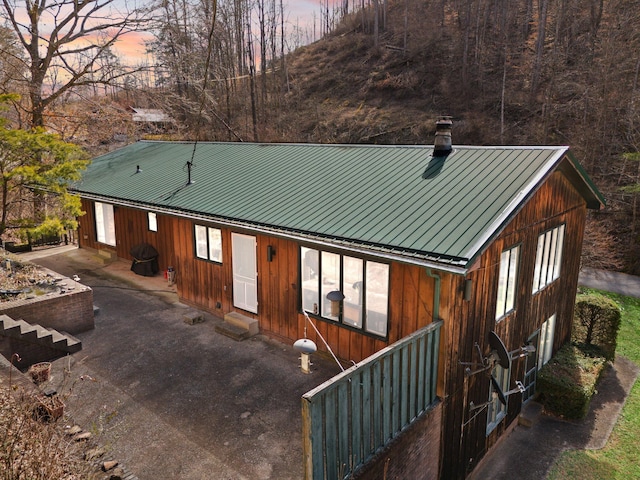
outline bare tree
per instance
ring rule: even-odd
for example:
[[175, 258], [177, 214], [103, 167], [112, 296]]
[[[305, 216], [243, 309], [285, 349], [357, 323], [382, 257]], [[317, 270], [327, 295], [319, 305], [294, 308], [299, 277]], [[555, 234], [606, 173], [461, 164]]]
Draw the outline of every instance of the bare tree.
[[[31, 127], [44, 126], [44, 113], [48, 106], [67, 91], [77, 86], [100, 83], [107, 84], [120, 74], [110, 69], [105, 70], [98, 60], [105, 55], [124, 34], [143, 28], [146, 22], [145, 10], [137, 9], [126, 11], [118, 10], [116, 0], [2, 0], [1, 6], [3, 15], [13, 29], [26, 53], [29, 72], [27, 79], [30, 103], [28, 109]], [[56, 85], [51, 85], [49, 80], [54, 73], [62, 81]]]
[[535, 95], [540, 82], [543, 60], [548, 14], [549, 0], [541, 0], [538, 9], [538, 29], [535, 47], [535, 55], [534, 64], [532, 72], [531, 89], [532, 99]]
[[24, 60], [21, 49], [12, 30], [6, 27], [0, 26], [0, 93], [9, 94], [7, 93], [17, 92], [16, 83], [24, 74]]

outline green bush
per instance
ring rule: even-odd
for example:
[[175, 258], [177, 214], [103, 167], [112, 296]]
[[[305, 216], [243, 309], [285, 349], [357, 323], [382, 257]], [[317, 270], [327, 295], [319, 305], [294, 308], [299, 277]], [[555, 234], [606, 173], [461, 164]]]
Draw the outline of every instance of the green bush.
[[621, 310], [616, 302], [605, 296], [596, 293], [578, 294], [576, 301], [572, 334], [572, 341], [575, 343], [595, 346], [599, 348], [606, 359], [613, 361], [615, 357], [616, 341], [621, 321]]
[[540, 400], [546, 410], [555, 415], [570, 419], [576, 419], [583, 418], [588, 412], [591, 399], [595, 391], [597, 383], [606, 363], [605, 358], [601, 356], [598, 349], [572, 344], [567, 344], [559, 350], [556, 354], [540, 371], [537, 378], [537, 390], [540, 394]]

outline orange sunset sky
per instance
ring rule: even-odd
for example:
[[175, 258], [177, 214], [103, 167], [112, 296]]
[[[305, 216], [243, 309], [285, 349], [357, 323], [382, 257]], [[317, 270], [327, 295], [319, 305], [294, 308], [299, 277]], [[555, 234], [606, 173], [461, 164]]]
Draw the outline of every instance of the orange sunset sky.
[[[311, 29], [315, 17], [319, 18], [322, 5], [320, 0], [284, 0], [285, 20], [285, 28], [290, 36], [297, 26], [303, 29], [307, 27]], [[123, 64], [136, 64], [145, 60], [145, 42], [153, 38], [150, 34], [142, 32], [132, 32], [124, 36], [116, 45], [115, 51], [120, 57]], [[113, 3], [115, 7], [124, 9], [127, 3], [132, 4], [124, 0], [117, 0]], [[138, 1], [138, 5], [146, 3]], [[334, 0], [329, 0], [332, 5]]]

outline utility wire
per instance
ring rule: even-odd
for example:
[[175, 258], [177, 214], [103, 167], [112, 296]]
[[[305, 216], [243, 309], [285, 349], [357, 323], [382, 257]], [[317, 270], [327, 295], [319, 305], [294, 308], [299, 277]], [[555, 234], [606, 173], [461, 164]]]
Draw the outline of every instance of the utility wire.
[[190, 162], [192, 167], [194, 164], [194, 159], [198, 142], [199, 134], [202, 121], [202, 114], [206, 97], [206, 90], [208, 82], [208, 76], [211, 60], [214, 30], [217, 11], [217, 0], [213, 0], [213, 9], [211, 19], [211, 23], [208, 35], [207, 55], [205, 64], [203, 84], [198, 113], [196, 121], [195, 139], [194, 142]]

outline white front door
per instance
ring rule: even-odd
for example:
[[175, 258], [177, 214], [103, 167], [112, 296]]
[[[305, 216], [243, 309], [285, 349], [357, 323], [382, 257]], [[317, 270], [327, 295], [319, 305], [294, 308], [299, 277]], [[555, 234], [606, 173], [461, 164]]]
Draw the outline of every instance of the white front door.
[[232, 253], [233, 275], [233, 296], [234, 306], [257, 314], [257, 274], [256, 251], [256, 237], [232, 233]]

